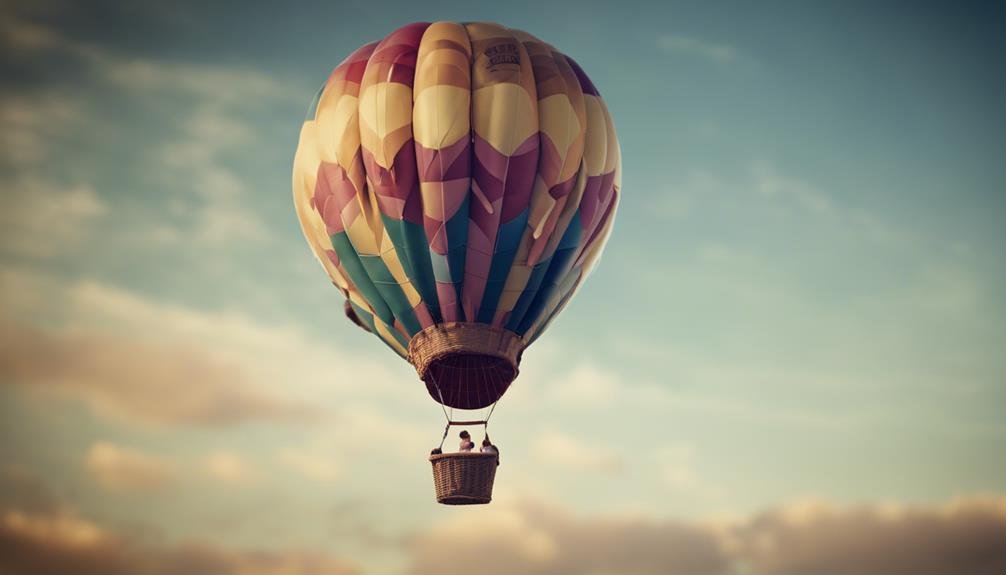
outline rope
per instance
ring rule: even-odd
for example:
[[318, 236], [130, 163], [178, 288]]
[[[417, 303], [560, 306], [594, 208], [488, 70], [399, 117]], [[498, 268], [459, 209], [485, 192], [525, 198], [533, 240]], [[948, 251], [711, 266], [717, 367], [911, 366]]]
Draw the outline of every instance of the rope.
[[438, 448], [442, 451], [443, 447], [443, 445], [449, 432], [451, 425], [449, 421], [448, 422], [445, 426], [445, 429], [440, 443]]
[[484, 437], [483, 441], [488, 440], [488, 426], [489, 420], [494, 412], [495, 408], [499, 401], [498, 398], [492, 405], [488, 413], [485, 418], [484, 423]]
[[[440, 405], [446, 421], [444, 432], [440, 443], [438, 449], [442, 450], [451, 426], [455, 424], [482, 424], [484, 428], [484, 439], [488, 439], [488, 423], [493, 413], [501, 398], [493, 402], [487, 414], [481, 422], [456, 422], [452, 421], [453, 407], [449, 414], [444, 404], [444, 400], [441, 389], [437, 383], [432, 371], [428, 375], [436, 390], [440, 401]], [[482, 375], [484, 376], [486, 370], [481, 368]]]
[[440, 405], [447, 421], [450, 422], [451, 418], [448, 414], [447, 410], [444, 404], [444, 400], [441, 389], [437, 383], [432, 371], [428, 375], [434, 386], [437, 391], [440, 401]]
[[440, 404], [447, 423], [446, 423], [443, 435], [440, 443], [438, 449], [442, 451], [444, 443], [451, 427], [451, 417], [448, 413], [446, 408], [444, 405], [444, 401], [441, 390], [432, 372], [429, 375], [429, 376], [437, 392], [440, 399]]

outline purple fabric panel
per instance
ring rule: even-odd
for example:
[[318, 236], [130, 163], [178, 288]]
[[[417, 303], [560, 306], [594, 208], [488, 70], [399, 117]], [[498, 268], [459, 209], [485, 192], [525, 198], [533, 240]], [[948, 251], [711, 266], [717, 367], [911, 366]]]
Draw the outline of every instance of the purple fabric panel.
[[371, 188], [377, 197], [381, 212], [398, 220], [403, 220], [422, 225], [422, 206], [412, 139], [410, 139], [402, 147], [396, 155], [391, 169], [387, 169], [380, 165], [368, 150], [363, 149], [363, 158]]
[[471, 143], [469, 138], [463, 138], [457, 142], [442, 149], [430, 149], [425, 147], [417, 142], [414, 145], [419, 172], [420, 182], [433, 182], [471, 177]]
[[585, 72], [573, 59], [568, 56], [564, 56], [570, 65], [577, 77], [584, 94], [597, 96], [600, 97], [600, 93]]

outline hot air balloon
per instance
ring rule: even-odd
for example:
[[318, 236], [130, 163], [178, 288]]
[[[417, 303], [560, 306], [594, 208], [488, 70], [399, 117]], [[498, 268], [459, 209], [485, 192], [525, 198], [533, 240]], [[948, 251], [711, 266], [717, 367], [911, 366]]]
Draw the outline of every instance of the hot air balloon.
[[[412, 364], [433, 400], [447, 408], [474, 409], [493, 408], [517, 376], [522, 354], [568, 303], [597, 262], [611, 230], [620, 195], [620, 152], [612, 119], [596, 87], [575, 61], [530, 34], [493, 23], [436, 22], [407, 24], [379, 41], [362, 46], [335, 68], [313, 102], [301, 130], [292, 174], [295, 209], [312, 252], [346, 299], [346, 315]], [[483, 453], [432, 454], [438, 502], [455, 504], [489, 502], [497, 461]], [[452, 424], [487, 424], [489, 420], [453, 422], [446, 411], [445, 437]]]

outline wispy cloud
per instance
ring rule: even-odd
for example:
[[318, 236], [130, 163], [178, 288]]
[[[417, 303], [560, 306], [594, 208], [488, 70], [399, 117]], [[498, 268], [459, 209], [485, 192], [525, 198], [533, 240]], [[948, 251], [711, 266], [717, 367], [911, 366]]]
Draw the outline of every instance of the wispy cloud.
[[1006, 500], [998, 497], [973, 497], [940, 505], [912, 507], [884, 504], [849, 507], [823, 503], [796, 503], [782, 506], [745, 518], [723, 522], [689, 522], [638, 517], [580, 516], [540, 501], [498, 504], [476, 518], [456, 516], [413, 538], [408, 574], [462, 573], [477, 569], [481, 573], [567, 574], [593, 572], [650, 574], [682, 572], [703, 575], [792, 575], [810, 573], [842, 575], [856, 573], [951, 575], [963, 572], [992, 575], [1006, 569]]
[[93, 229], [94, 225], [108, 210], [108, 205], [87, 185], [61, 186], [52, 182], [34, 179], [22, 179], [12, 183], [10, 189], [5, 190], [0, 203], [0, 251], [35, 258], [49, 258], [59, 255], [81, 252], [81, 243]]
[[86, 455], [85, 464], [86, 469], [103, 488], [116, 491], [154, 491], [166, 488], [175, 480], [175, 470], [171, 461], [165, 458], [142, 452], [136, 449], [120, 446], [110, 442], [104, 441], [93, 444]]
[[[331, 555], [325, 551], [300, 548], [232, 548], [204, 539], [185, 538], [180, 542], [162, 537], [160, 531], [133, 524], [128, 532], [112, 529], [90, 518], [52, 493], [40, 476], [24, 468], [7, 465], [0, 467], [0, 551], [0, 572], [54, 575], [73, 572], [83, 575], [167, 575], [179, 573], [211, 573], [215, 575], [302, 575], [318, 573], [345, 575], [360, 573], [355, 561]], [[121, 460], [124, 454], [133, 461], [126, 467], [133, 467], [139, 453], [119, 446], [98, 446], [97, 452], [108, 451]], [[147, 467], [152, 456], [143, 453], [139, 457]], [[120, 460], [111, 466], [123, 470]]]
[[125, 421], [164, 424], [219, 425], [231, 424], [251, 419], [270, 419], [284, 421], [301, 421], [315, 413], [314, 409], [277, 397], [254, 386], [242, 370], [180, 341], [165, 345], [95, 332], [56, 333], [13, 324], [0, 325], [0, 373], [5, 384], [22, 386], [31, 391], [81, 400], [100, 413]]
[[[4, 152], [2, 161], [15, 169], [25, 169], [41, 166], [44, 161], [50, 158], [52, 144], [68, 132], [79, 129], [84, 121], [83, 103], [63, 91], [50, 91], [45, 93], [28, 95], [18, 94], [0, 96], [0, 139]], [[6, 185], [13, 188], [14, 181]]]
[[254, 550], [246, 551], [231, 549], [200, 541], [179, 544], [145, 541], [112, 532], [70, 510], [47, 513], [29, 513], [18, 510], [7, 510], [0, 513], [0, 567], [4, 572], [49, 575], [72, 573], [83, 575], [163, 575], [177, 573], [211, 573], [221, 575], [302, 575], [318, 573], [345, 575], [359, 572], [354, 564], [321, 552], [296, 550], [282, 551]]
[[819, 501], [797, 503], [761, 513], [733, 529], [735, 553], [748, 559], [760, 573], [767, 575], [866, 573], [945, 575], [964, 572], [990, 575], [1006, 568], [1006, 498], [980, 496], [955, 500], [939, 506], [924, 507], [889, 504], [844, 507]]
[[406, 572], [412, 575], [424, 575], [436, 573], [462, 573], [469, 569], [476, 569], [488, 575], [516, 573], [534, 574], [621, 573], [649, 574], [682, 572], [697, 575], [727, 574], [731, 560], [722, 550], [717, 536], [711, 529], [682, 522], [608, 518], [585, 518], [570, 514], [567, 510], [538, 501], [527, 501], [514, 504], [496, 504], [478, 517], [457, 516], [417, 536], [412, 543], [410, 563]]
[[557, 375], [554, 381], [548, 382], [547, 386], [542, 392], [543, 398], [560, 404], [574, 406], [601, 406], [609, 404], [617, 395], [620, 390], [620, 386], [616, 375], [589, 361], [575, 362], [572, 368]]
[[657, 46], [664, 52], [696, 57], [720, 64], [725, 64], [733, 62], [737, 59], [737, 54], [734, 48], [728, 45], [711, 42], [688, 36], [673, 34], [665, 34], [658, 37]]
[[[338, 410], [340, 422], [383, 440], [397, 451], [419, 446], [415, 429], [407, 422], [394, 422], [374, 411], [374, 401], [399, 398], [402, 383], [393, 375], [396, 365], [366, 356], [353, 356], [289, 324], [265, 323], [247, 315], [229, 311], [209, 311], [157, 301], [111, 285], [88, 281], [64, 285], [55, 278], [8, 270], [0, 274], [0, 295], [4, 297], [0, 326], [3, 382], [40, 396], [75, 399], [116, 420], [140, 424], [218, 426], [256, 420], [283, 423], [316, 423]], [[337, 435], [337, 443], [351, 450], [362, 436]], [[361, 402], [358, 409], [339, 404], [340, 393]], [[411, 401], [422, 401], [421, 395], [410, 395]]]
[[569, 435], [554, 431], [550, 431], [538, 435], [531, 446], [531, 452], [538, 462], [548, 466], [554, 466], [571, 470], [610, 474], [620, 471], [623, 465], [622, 459], [612, 451], [587, 441], [579, 440]]
[[[120, 153], [130, 157], [127, 170], [149, 190], [139, 190], [144, 201], [119, 202], [115, 207], [117, 227], [127, 227], [132, 221], [157, 222], [155, 229], [134, 230], [128, 243], [134, 244], [143, 239], [162, 245], [187, 241], [199, 244], [230, 245], [271, 240], [269, 226], [248, 200], [255, 187], [236, 168], [225, 165], [224, 154], [238, 155], [258, 139], [259, 127], [247, 118], [270, 105], [302, 99], [302, 90], [291, 90], [281, 82], [254, 69], [200, 62], [158, 60], [119, 53], [104, 47], [73, 39], [43, 25], [8, 17], [0, 28], [5, 43], [21, 50], [28, 58], [42, 53], [65, 60], [88, 71], [88, 76], [121, 99], [147, 109], [156, 109], [175, 120], [146, 138], [143, 146]], [[4, 185], [18, 191], [23, 180], [36, 179], [46, 162], [72, 163], [72, 159], [53, 157], [58, 147], [74, 140], [92, 141], [91, 132], [103, 128], [108, 121], [99, 101], [89, 92], [55, 79], [25, 93], [0, 93], [0, 138], [16, 176]], [[165, 188], [180, 191], [170, 195], [170, 202], [159, 200], [157, 190]], [[110, 192], [88, 182], [82, 183], [102, 196]]]
[[656, 452], [661, 464], [664, 480], [670, 485], [676, 488], [689, 488], [695, 485], [698, 480], [692, 461], [693, 450], [691, 446], [685, 445], [673, 445], [661, 449]]
[[332, 452], [327, 453], [311, 451], [303, 449], [290, 447], [281, 450], [277, 455], [277, 461], [283, 466], [303, 477], [312, 480], [322, 482], [332, 482], [338, 479], [343, 473], [342, 467], [335, 460], [335, 456]]
[[203, 459], [203, 468], [208, 476], [214, 480], [225, 484], [235, 486], [246, 485], [257, 482], [261, 478], [261, 474], [247, 458], [236, 452], [224, 450], [220, 450], [207, 454]]

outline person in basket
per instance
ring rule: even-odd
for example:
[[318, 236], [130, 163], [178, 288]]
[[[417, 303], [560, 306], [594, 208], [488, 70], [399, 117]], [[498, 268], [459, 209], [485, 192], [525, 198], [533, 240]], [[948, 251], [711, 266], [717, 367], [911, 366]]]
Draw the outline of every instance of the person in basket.
[[460, 452], [470, 452], [475, 446], [474, 442], [471, 439], [470, 435], [467, 430], [463, 430], [460, 434], [461, 441], [460, 442]]

